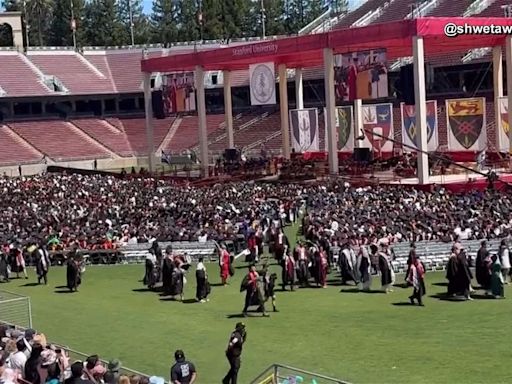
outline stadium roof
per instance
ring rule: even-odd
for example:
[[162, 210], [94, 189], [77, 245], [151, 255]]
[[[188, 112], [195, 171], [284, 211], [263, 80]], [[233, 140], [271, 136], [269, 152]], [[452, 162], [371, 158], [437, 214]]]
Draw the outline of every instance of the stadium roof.
[[495, 34], [485, 30], [472, 34], [461, 34], [455, 37], [446, 36], [445, 27], [449, 25], [470, 29], [483, 26], [512, 26], [512, 18], [482, 18], [474, 17], [466, 18], [460, 17], [430, 18], [429, 17], [371, 25], [358, 28], [335, 30], [325, 33], [271, 40], [233, 47], [162, 57], [143, 59], [141, 63], [142, 72], [159, 72], [192, 71], [198, 65], [202, 65], [205, 70], [236, 70], [245, 69], [251, 64], [262, 62], [273, 62], [277, 64], [285, 64], [289, 68], [307, 67], [321, 65], [323, 61], [322, 49], [332, 48], [335, 54], [382, 48], [386, 48], [388, 59], [395, 59], [401, 57], [412, 56], [412, 37], [417, 36], [423, 37], [425, 54], [447, 52], [483, 47], [490, 47], [503, 44], [507, 33]]

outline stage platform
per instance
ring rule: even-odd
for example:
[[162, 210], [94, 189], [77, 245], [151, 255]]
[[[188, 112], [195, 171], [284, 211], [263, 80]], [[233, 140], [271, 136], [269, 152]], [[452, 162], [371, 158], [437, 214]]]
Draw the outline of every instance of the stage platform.
[[[405, 178], [390, 180], [382, 180], [380, 184], [398, 185], [409, 186], [424, 190], [430, 189], [434, 186], [441, 186], [444, 188], [453, 192], [464, 192], [474, 190], [486, 190], [489, 186], [488, 178], [476, 173], [471, 173], [460, 174], [442, 175], [430, 176], [430, 183], [427, 185], [419, 185], [419, 178]], [[512, 173], [498, 172], [496, 174], [498, 178], [493, 184], [494, 188], [498, 190], [501, 190], [512, 185]]]

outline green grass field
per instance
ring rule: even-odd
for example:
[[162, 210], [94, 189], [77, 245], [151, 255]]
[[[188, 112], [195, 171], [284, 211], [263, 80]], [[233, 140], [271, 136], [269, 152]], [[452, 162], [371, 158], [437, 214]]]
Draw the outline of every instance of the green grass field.
[[[283, 363], [358, 383], [503, 383], [512, 381], [512, 373], [507, 365], [511, 355], [510, 328], [511, 300], [476, 300], [472, 302], [447, 302], [426, 296], [424, 308], [396, 305], [407, 300], [410, 290], [398, 288], [389, 295], [340, 292], [340, 286], [331, 286], [327, 289], [303, 289], [295, 292], [277, 293], [279, 312], [265, 318], [256, 317], [246, 319], [248, 338], [243, 355], [240, 383], [247, 383], [274, 361]], [[223, 354], [229, 333], [238, 319], [228, 317], [240, 313], [244, 297], [239, 291], [239, 284], [245, 270], [239, 268], [229, 287], [212, 287], [211, 302], [203, 304], [160, 301], [158, 294], [144, 291], [140, 279], [143, 273], [143, 265], [88, 267], [80, 293], [55, 293], [65, 281], [65, 268], [54, 267], [50, 272], [50, 284], [46, 286], [26, 286], [28, 280], [14, 280], [0, 288], [32, 297], [34, 328], [45, 332], [50, 339], [86, 353], [99, 353], [102, 358], [119, 357], [127, 367], [167, 377], [174, 350], [180, 347], [196, 365], [200, 375], [199, 383], [219, 383], [227, 368]], [[444, 291], [445, 287], [432, 284], [444, 281], [442, 274], [429, 274], [427, 286], [428, 296]], [[193, 276], [186, 287], [186, 299], [194, 298], [195, 284]], [[219, 282], [217, 265], [209, 265], [210, 279], [214, 284]], [[378, 289], [379, 281], [375, 278], [373, 286]], [[29, 283], [36, 279], [32, 270]]]

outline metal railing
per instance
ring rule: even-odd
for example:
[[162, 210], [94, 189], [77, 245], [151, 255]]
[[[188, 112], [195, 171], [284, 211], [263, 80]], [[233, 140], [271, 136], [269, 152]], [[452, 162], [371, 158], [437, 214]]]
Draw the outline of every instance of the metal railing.
[[349, 382], [297, 368], [281, 364], [273, 364], [260, 374], [260, 375], [250, 382], [250, 384], [297, 384], [295, 383], [310, 384], [314, 383], [321, 384], [350, 384]]
[[0, 323], [6, 324], [22, 328], [32, 328], [32, 312], [30, 298], [9, 291], [1, 290], [0, 293]]

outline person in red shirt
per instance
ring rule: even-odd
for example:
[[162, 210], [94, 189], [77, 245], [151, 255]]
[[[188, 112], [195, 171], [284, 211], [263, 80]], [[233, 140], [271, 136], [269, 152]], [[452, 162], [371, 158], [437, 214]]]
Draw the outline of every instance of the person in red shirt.
[[225, 245], [222, 245], [221, 253], [219, 261], [220, 265], [220, 275], [222, 282], [223, 286], [227, 285], [227, 281], [230, 275], [230, 265], [231, 261], [229, 252], [227, 250]]
[[251, 233], [248, 238], [247, 242], [250, 253], [245, 261], [250, 262], [257, 262], [257, 256], [258, 258], [257, 251], [257, 244], [256, 237], [254, 233]]

